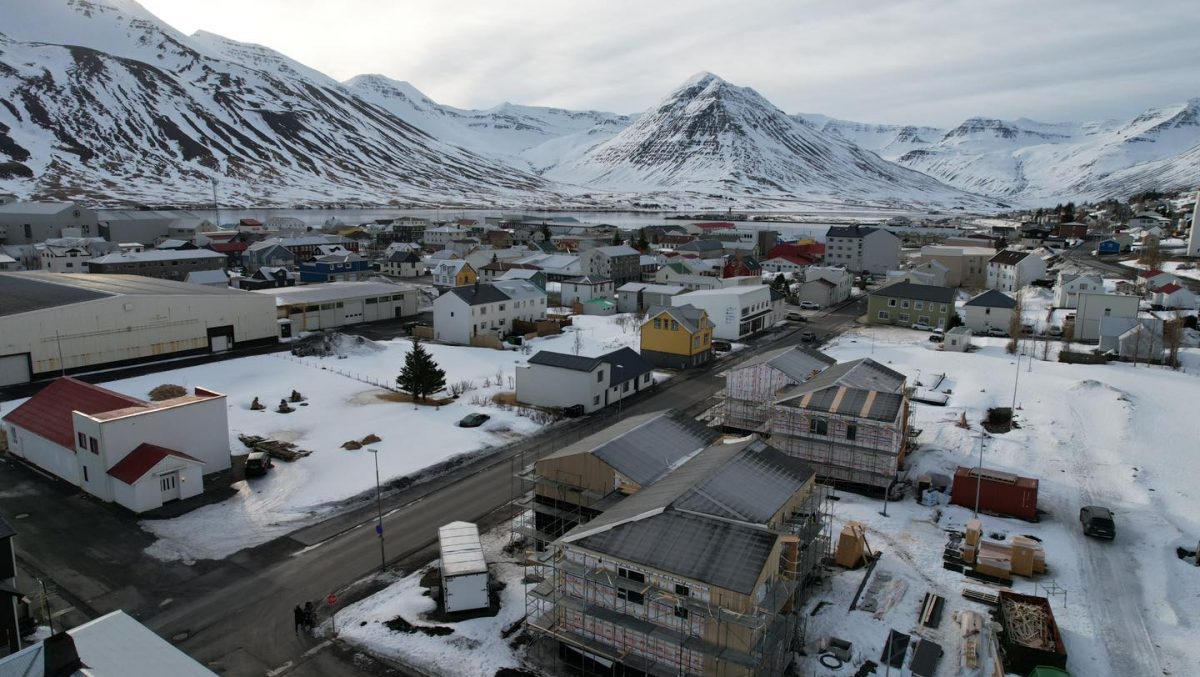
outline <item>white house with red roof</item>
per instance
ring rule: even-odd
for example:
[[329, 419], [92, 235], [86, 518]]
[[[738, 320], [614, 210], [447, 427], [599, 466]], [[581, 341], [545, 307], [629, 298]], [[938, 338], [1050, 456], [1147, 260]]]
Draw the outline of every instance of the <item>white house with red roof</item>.
[[1179, 309], [1194, 310], [1199, 306], [1197, 295], [1186, 287], [1177, 282], [1171, 282], [1152, 290], [1151, 301], [1153, 305], [1160, 306], [1165, 309]]
[[117, 503], [137, 513], [157, 508], [171, 500], [190, 498], [203, 492], [203, 475], [230, 468], [226, 395], [195, 387], [193, 394], [151, 403], [68, 377], [53, 382], [3, 417], [11, 453], [103, 500]]

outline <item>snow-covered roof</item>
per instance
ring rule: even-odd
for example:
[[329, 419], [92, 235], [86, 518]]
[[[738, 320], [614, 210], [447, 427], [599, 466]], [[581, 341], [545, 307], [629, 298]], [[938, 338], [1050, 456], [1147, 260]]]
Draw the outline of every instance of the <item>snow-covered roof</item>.
[[455, 521], [440, 527], [438, 533], [441, 562], [441, 572], [444, 577], [449, 577], [474, 574], [486, 574], [488, 570], [477, 526], [471, 522]]
[[378, 282], [334, 282], [311, 285], [255, 290], [249, 292], [276, 297], [276, 306], [291, 305], [305, 303], [316, 303], [357, 298], [396, 294], [415, 289], [412, 285]]
[[110, 264], [130, 262], [144, 262], [178, 260], [211, 259], [226, 259], [225, 255], [205, 249], [183, 250], [155, 250], [151, 249], [138, 252], [116, 252], [92, 259], [91, 263], [102, 264]]
[[77, 207], [76, 203], [70, 202], [14, 202], [0, 205], [0, 215], [18, 215], [22, 214], [39, 215], [54, 215]]

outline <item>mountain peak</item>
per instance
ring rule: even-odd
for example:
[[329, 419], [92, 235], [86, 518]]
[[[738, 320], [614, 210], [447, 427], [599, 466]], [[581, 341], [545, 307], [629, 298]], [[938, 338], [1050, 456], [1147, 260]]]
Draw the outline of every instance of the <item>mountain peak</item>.
[[722, 84], [726, 82], [718, 76], [708, 71], [700, 71], [691, 76], [680, 85], [679, 89], [694, 87], [706, 87], [713, 83]]

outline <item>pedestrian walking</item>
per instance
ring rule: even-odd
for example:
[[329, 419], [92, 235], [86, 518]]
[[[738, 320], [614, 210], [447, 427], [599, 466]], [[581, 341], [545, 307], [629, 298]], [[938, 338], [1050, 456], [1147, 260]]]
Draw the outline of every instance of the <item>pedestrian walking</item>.
[[295, 633], [298, 634], [299, 630], [305, 623], [305, 618], [304, 611], [298, 603], [294, 609], [294, 617]]
[[313, 603], [310, 601], [306, 603], [303, 611], [306, 628], [311, 631], [315, 626], [315, 612]]

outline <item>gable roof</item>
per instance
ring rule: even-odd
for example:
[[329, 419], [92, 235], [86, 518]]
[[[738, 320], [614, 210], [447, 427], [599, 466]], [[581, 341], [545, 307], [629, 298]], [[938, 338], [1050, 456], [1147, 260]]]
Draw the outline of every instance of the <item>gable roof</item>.
[[924, 285], [905, 281], [887, 285], [869, 294], [872, 296], [904, 298], [916, 300], [929, 301], [948, 304], [953, 303], [956, 293], [954, 288], [931, 285]]
[[[877, 397], [886, 394], [895, 394], [901, 396], [906, 379], [903, 375], [869, 358], [861, 359], [834, 365], [809, 380], [787, 388], [777, 401], [796, 406], [805, 395], [825, 389], [836, 388], [847, 388], [862, 391], [865, 397], [867, 393], [876, 393]], [[842, 406], [835, 410], [841, 412], [850, 410]], [[860, 399], [860, 405], [865, 403]], [[829, 411], [834, 409], [823, 409]]]
[[652, 306], [646, 313], [646, 320], [643, 324], [664, 313], [668, 314], [684, 328], [687, 333], [694, 333], [701, 329], [711, 328], [714, 324], [706, 316], [706, 311], [697, 308], [689, 304], [681, 306]]
[[396, 250], [387, 259], [388, 262], [395, 263], [418, 263], [421, 261], [421, 257], [411, 250]]
[[154, 467], [162, 460], [168, 456], [172, 456], [200, 464], [203, 462], [185, 453], [176, 450], [147, 443], [142, 443], [109, 470], [107, 474], [128, 485], [132, 485]]
[[446, 293], [454, 294], [471, 306], [508, 300], [509, 296], [503, 291], [490, 283], [477, 283], [450, 288]]
[[850, 226], [833, 226], [828, 229], [826, 233], [826, 237], [851, 238], [862, 238], [881, 229], [868, 226], [852, 225]]
[[1016, 307], [1016, 300], [1013, 298], [997, 290], [992, 289], [983, 292], [972, 298], [963, 305], [966, 306], [979, 307], [1002, 308], [1011, 309]]
[[527, 363], [585, 372], [593, 371], [602, 363], [598, 357], [588, 357], [546, 350], [541, 350], [528, 358]]
[[1173, 282], [1171, 282], [1160, 287], [1155, 290], [1157, 293], [1166, 294], [1171, 294], [1180, 290], [1184, 288], [1180, 284]]
[[1032, 256], [1032, 252], [1015, 250], [1002, 250], [989, 259], [989, 263], [995, 263], [999, 265], [1014, 265], [1020, 262], [1026, 258]]
[[69, 449], [75, 448], [72, 412], [76, 411], [91, 415], [131, 407], [147, 407], [147, 402], [69, 377], [63, 377], [52, 382], [7, 415], [3, 420]]
[[815, 372], [819, 373], [837, 363], [836, 359], [817, 350], [798, 346], [788, 346], [763, 353], [738, 365], [734, 370], [738, 370], [756, 366], [760, 364], [767, 364], [783, 373], [796, 382], [804, 382], [813, 376]]
[[636, 379], [647, 373], [653, 371], [653, 366], [648, 362], [636, 351], [629, 347], [625, 347], [604, 355], [598, 358], [610, 365], [611, 370], [610, 385], [615, 386], [620, 385], [630, 380]]
[[675, 509], [757, 524], [766, 524], [784, 505], [814, 477], [814, 471], [805, 463], [797, 458], [787, 455], [759, 440], [754, 440], [716, 471], [684, 492], [672, 505]]

